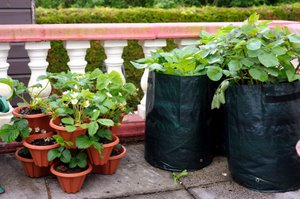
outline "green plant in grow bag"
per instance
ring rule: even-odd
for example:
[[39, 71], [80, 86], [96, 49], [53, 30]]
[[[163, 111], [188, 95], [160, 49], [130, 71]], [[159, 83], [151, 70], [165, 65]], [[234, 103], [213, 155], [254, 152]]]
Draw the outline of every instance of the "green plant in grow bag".
[[249, 18], [241, 27], [227, 26], [222, 28], [214, 35], [203, 32], [201, 34], [201, 44], [199, 47], [201, 59], [212, 60], [218, 60], [210, 65], [205, 66], [208, 77], [212, 80], [217, 81], [224, 79], [218, 88], [214, 96], [212, 103], [212, 108], [219, 108], [220, 105], [225, 103], [224, 92], [230, 84], [246, 84], [250, 85], [261, 84], [272, 84], [284, 82], [292, 82], [300, 79], [300, 75], [296, 74], [296, 70], [291, 61], [299, 57], [300, 53], [300, 38], [299, 34], [291, 33], [286, 27], [283, 29], [277, 25], [273, 30], [268, 27], [268, 21], [258, 23], [259, 16], [254, 12]]
[[147, 57], [131, 62], [135, 68], [140, 69], [149, 69], [149, 71], [155, 71], [161, 73], [170, 75], [187, 76], [195, 76], [207, 74], [206, 73], [203, 63], [200, 62], [200, 59], [196, 59], [196, 55], [194, 55], [199, 53], [199, 49], [194, 46], [188, 46], [181, 49], [175, 49], [170, 52], [165, 52], [162, 50], [158, 50], [155, 52], [151, 52], [151, 56]]

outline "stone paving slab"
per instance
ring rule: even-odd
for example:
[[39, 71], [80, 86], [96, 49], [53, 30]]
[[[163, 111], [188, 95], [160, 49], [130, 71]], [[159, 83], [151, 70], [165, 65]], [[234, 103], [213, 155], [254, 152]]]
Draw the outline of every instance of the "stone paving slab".
[[68, 199], [77, 198], [113, 198], [118, 197], [131, 196], [136, 194], [151, 193], [170, 190], [175, 190], [182, 189], [183, 187], [174, 183], [171, 177], [171, 173], [152, 167], [146, 163], [143, 157], [144, 152], [142, 145], [131, 145], [127, 147], [129, 156], [128, 154], [122, 161], [116, 174], [111, 176], [108, 176], [96, 174], [91, 174], [87, 176], [86, 180], [82, 189], [79, 193], [75, 194], [66, 194], [61, 190], [57, 181], [55, 178], [51, 177], [47, 179], [48, 186], [49, 186], [52, 198], [64, 198]]
[[187, 187], [194, 187], [213, 183], [220, 182], [230, 181], [231, 180], [230, 173], [228, 169], [227, 159], [224, 157], [215, 157], [212, 163], [208, 166], [200, 170], [189, 172], [188, 176], [182, 179], [183, 184]]
[[139, 195], [126, 197], [119, 198], [122, 199], [193, 199], [192, 195], [188, 192], [184, 190], [177, 190], [179, 191], [174, 191], [162, 192], [150, 194], [143, 195]]
[[35, 198], [40, 199], [48, 199], [47, 190], [45, 184], [44, 178], [30, 178], [25, 175], [21, 163], [17, 160], [15, 158], [13, 154], [2, 154], [0, 157], [0, 183], [4, 188], [6, 193], [0, 194], [0, 199], [31, 199]]
[[220, 157], [216, 157], [211, 165], [203, 169], [189, 173], [187, 177], [181, 179], [182, 185], [174, 183], [170, 172], [155, 168], [149, 165], [144, 159], [144, 149], [143, 144], [136, 144], [127, 146], [128, 152], [127, 156], [121, 161], [119, 169], [115, 175], [107, 176], [96, 174], [90, 174], [87, 178], [82, 188], [81, 192], [74, 194], [67, 194], [62, 191], [55, 176], [50, 176], [43, 178], [29, 178], [24, 175], [21, 163], [15, 159], [13, 154], [0, 155], [0, 184], [6, 189], [6, 193], [0, 195], [0, 199], [31, 199], [35, 198], [42, 199], [46, 198], [53, 199], [78, 199], [83, 198], [87, 199], [106, 198], [141, 199], [145, 198], [158, 199], [188, 199], [192, 198], [211, 199], [251, 199], [300, 199], [300, 190], [292, 192], [280, 193], [262, 193], [245, 188], [232, 181], [227, 166], [227, 162], [226, 158]]
[[251, 190], [239, 185], [232, 181], [228, 181], [230, 182], [224, 182], [207, 185], [202, 186], [194, 188], [192, 188], [189, 190], [192, 195], [197, 199], [300, 199], [300, 190], [292, 192], [280, 193], [264, 193], [256, 191]]

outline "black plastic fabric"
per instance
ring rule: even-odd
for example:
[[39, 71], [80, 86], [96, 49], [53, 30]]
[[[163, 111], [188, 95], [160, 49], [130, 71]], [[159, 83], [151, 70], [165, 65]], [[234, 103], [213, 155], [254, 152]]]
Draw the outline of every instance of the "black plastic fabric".
[[295, 147], [297, 142], [300, 138], [300, 82], [293, 83], [285, 83], [273, 85], [259, 85], [251, 86], [247, 85], [239, 86], [230, 86], [226, 94], [226, 111], [229, 140], [229, 167], [234, 180], [244, 186], [253, 189], [268, 192], [282, 192], [300, 189], [300, 158], [297, 154]]
[[153, 166], [170, 171], [193, 170], [203, 168], [211, 163], [213, 157], [211, 135], [209, 127], [211, 122], [210, 101], [209, 96], [211, 96], [209, 86], [209, 81], [207, 77], [203, 76], [184, 77], [160, 74], [158, 73], [150, 73], [148, 82], [146, 126], [145, 135], [145, 159]]

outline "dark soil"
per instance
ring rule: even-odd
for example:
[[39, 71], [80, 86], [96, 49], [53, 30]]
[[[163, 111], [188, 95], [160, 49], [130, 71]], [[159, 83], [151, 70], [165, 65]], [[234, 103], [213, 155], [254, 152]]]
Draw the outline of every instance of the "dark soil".
[[81, 168], [77, 167], [73, 168], [69, 168], [67, 165], [61, 164], [63, 165], [59, 165], [55, 167], [55, 170], [61, 173], [68, 173], [66, 174], [74, 173], [78, 173], [86, 170], [88, 168]]
[[122, 153], [123, 152], [123, 148], [114, 148], [112, 151], [112, 152], [110, 156], [113, 157], [111, 156], [116, 156]]
[[115, 140], [111, 140], [104, 138], [100, 138], [99, 142], [105, 144], [107, 144], [112, 142]]
[[29, 107], [24, 107], [26, 108], [22, 108], [19, 112], [19, 114], [25, 115], [40, 114], [42, 113], [41, 109], [35, 110], [30, 109]]
[[47, 138], [42, 138], [34, 140], [31, 142], [30, 143], [30, 144], [38, 146], [47, 146], [52, 145], [56, 143], [55, 139], [51, 137], [45, 137]]
[[28, 149], [26, 148], [22, 148], [18, 153], [18, 155], [24, 158], [28, 159], [32, 159], [32, 157]]

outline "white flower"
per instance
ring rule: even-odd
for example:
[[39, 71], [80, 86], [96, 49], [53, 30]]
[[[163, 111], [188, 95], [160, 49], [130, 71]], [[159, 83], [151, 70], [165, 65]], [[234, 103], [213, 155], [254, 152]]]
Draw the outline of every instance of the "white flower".
[[78, 103], [78, 100], [76, 99], [72, 99], [71, 102], [73, 105], [74, 105]]
[[78, 90], [78, 86], [76, 84], [74, 87], [75, 90]]
[[86, 109], [90, 104], [90, 102], [88, 100], [84, 102], [83, 105]]
[[65, 91], [61, 94], [65, 95], [69, 93], [71, 91]]
[[119, 92], [118, 95], [121, 96], [122, 96], [122, 93]]
[[112, 95], [108, 92], [105, 94], [109, 97], [112, 97]]
[[79, 94], [75, 92], [72, 92], [71, 95], [72, 98], [75, 99], [77, 98]]

